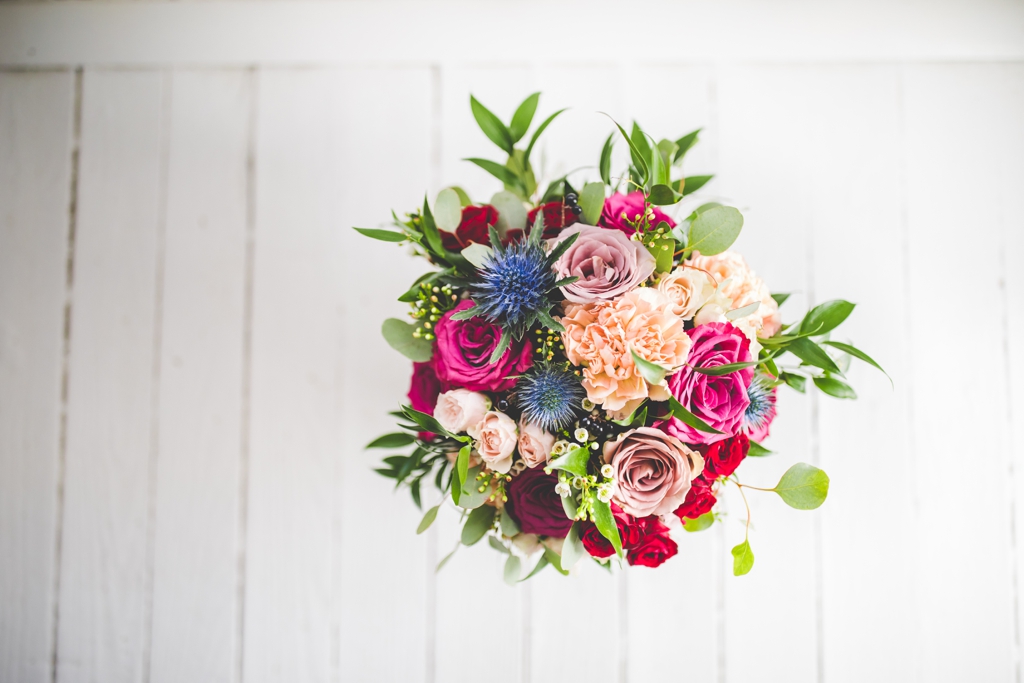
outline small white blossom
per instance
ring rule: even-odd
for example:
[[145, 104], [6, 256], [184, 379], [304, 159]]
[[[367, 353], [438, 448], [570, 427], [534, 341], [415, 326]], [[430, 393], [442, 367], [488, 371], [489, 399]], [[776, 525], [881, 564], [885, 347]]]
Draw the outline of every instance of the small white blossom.
[[551, 454], [555, 456], [561, 455], [567, 451], [569, 444], [563, 440], [559, 440], [554, 443]]
[[559, 482], [555, 488], [555, 492], [561, 497], [566, 497], [571, 494], [571, 490], [569, 484], [563, 482]]
[[606, 487], [601, 487], [598, 491], [598, 499], [602, 502], [606, 503], [610, 502], [612, 496], [610, 488]]
[[589, 432], [583, 427], [575, 429], [574, 436], [577, 441], [581, 443], [585, 443], [589, 437]]
[[595, 404], [589, 399], [584, 399], [581, 405], [584, 411], [590, 412], [595, 408]]
[[601, 467], [601, 473], [604, 478], [609, 479], [613, 477], [614, 473], [614, 469], [611, 464], [606, 464]]

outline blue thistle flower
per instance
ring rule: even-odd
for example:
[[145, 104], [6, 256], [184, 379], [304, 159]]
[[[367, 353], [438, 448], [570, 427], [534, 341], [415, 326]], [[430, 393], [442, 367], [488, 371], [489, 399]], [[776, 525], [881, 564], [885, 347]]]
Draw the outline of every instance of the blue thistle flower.
[[742, 425], [744, 433], [753, 433], [761, 429], [771, 420], [775, 413], [776, 397], [769, 377], [762, 374], [755, 374], [747, 390], [750, 403], [745, 412]]
[[523, 241], [512, 245], [503, 252], [495, 250], [480, 270], [480, 279], [473, 287], [473, 299], [477, 305], [481, 316], [512, 329], [517, 338], [521, 338], [522, 333], [534, 321], [538, 310], [550, 308], [548, 293], [553, 289], [556, 279], [543, 248], [531, 241]]
[[517, 404], [521, 408], [523, 417], [527, 422], [535, 424], [548, 431], [555, 431], [566, 428], [573, 423], [581, 407], [585, 394], [580, 378], [561, 365], [543, 363], [534, 366], [529, 373], [519, 379], [516, 388]]

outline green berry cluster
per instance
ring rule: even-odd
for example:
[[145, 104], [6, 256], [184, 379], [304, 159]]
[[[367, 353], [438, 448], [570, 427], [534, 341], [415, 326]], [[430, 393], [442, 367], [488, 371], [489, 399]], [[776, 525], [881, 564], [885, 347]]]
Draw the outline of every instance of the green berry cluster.
[[419, 323], [417, 327], [413, 332], [413, 337], [434, 340], [433, 328], [442, 315], [456, 306], [458, 302], [458, 295], [454, 293], [451, 285], [432, 285], [428, 283], [421, 283], [419, 287], [417, 298], [412, 304], [411, 317]]

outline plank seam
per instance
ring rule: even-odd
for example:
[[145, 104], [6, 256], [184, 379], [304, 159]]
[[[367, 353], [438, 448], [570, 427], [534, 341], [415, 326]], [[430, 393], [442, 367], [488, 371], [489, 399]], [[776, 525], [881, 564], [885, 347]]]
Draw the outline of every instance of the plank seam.
[[56, 492], [54, 566], [52, 606], [52, 623], [50, 665], [50, 681], [56, 683], [58, 675], [58, 655], [60, 612], [60, 596], [62, 573], [63, 529], [65, 498], [70, 351], [75, 244], [77, 221], [81, 131], [82, 127], [82, 101], [83, 69], [79, 66], [74, 69], [73, 91], [72, 142], [70, 157], [70, 173], [67, 250], [65, 270], [65, 296], [63, 316], [62, 362], [60, 396], [60, 412]]

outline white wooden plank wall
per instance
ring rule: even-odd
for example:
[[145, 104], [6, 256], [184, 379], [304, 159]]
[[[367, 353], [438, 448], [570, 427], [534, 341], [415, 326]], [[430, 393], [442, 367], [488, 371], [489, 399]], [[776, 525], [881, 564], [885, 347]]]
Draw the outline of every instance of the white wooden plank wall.
[[[0, 6], [0, 683], [338, 682], [356, 681], [536, 683], [573, 677], [607, 683], [672, 680], [800, 683], [1022, 681], [1024, 546], [1024, 323], [1024, 9], [994, 1], [977, 3], [833, 3], [829, 8], [795, 3], [774, 14], [744, 3], [643, 4], [659, 26], [688, 26], [695, 38], [642, 53], [596, 47], [590, 36], [623, 33], [611, 4], [550, 3], [542, 25], [522, 19], [537, 3], [49, 3]], [[595, 163], [609, 120], [639, 119], [656, 138], [706, 128], [685, 170], [719, 174], [702, 195], [736, 202], [747, 218], [738, 248], [775, 291], [792, 291], [785, 318], [824, 300], [844, 296], [860, 305], [841, 333], [885, 365], [896, 386], [865, 365], [852, 367], [857, 403], [783, 392], [770, 446], [779, 454], [744, 466], [747, 483], [770, 486], [796, 460], [818, 464], [833, 477], [829, 501], [818, 513], [797, 513], [770, 496], [752, 496], [754, 571], [734, 579], [728, 549], [742, 538], [743, 502], [725, 494], [726, 521], [711, 532], [680, 537], [680, 555], [662, 569], [609, 576], [588, 565], [571, 581], [549, 572], [513, 590], [501, 581], [502, 558], [485, 547], [459, 550], [439, 575], [433, 569], [457, 542], [457, 520], [447, 510], [424, 536], [413, 535], [420, 513], [372, 469], [379, 455], [360, 448], [391, 425], [387, 415], [405, 395], [410, 367], [377, 336], [381, 319], [403, 313], [395, 299], [425, 267], [400, 249], [359, 237], [349, 226], [374, 226], [456, 182], [482, 202], [498, 189], [488, 175], [460, 159], [497, 154], [471, 120], [469, 92], [506, 118], [523, 96], [543, 91], [539, 116], [570, 105], [540, 145], [546, 178]], [[490, 36], [496, 25], [534, 35], [527, 59], [509, 39]], [[450, 40], [426, 40], [446, 26]], [[493, 51], [483, 62], [468, 46]]]

